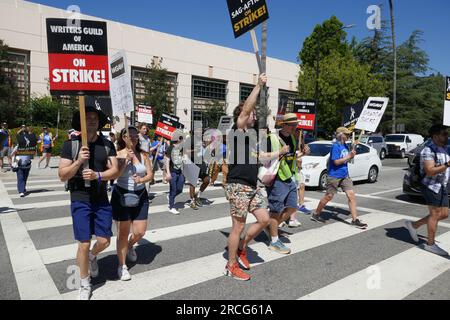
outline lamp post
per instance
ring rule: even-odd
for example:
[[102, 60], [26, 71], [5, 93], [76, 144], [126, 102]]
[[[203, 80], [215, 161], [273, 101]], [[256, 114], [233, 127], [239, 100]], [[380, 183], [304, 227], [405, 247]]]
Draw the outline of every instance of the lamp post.
[[320, 65], [320, 42], [326, 38], [334, 36], [337, 33], [342, 30], [347, 29], [353, 28], [356, 24], [351, 24], [342, 27], [339, 29], [333, 32], [327, 33], [323, 35], [320, 34], [320, 32], [318, 33], [316, 51], [316, 75], [315, 96], [316, 107], [315, 116], [316, 121], [314, 129], [314, 134], [315, 138], [317, 138], [318, 132], [318, 119], [317, 114], [318, 116], [319, 94], [319, 87]]

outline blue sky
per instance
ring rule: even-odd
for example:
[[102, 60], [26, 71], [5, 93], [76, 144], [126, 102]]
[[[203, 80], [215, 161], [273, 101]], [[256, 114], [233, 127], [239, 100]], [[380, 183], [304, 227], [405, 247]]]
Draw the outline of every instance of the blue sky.
[[[33, 0], [33, 2], [64, 9], [73, 4], [80, 6], [82, 13], [198, 40], [247, 51], [253, 51], [249, 33], [237, 39], [234, 38], [227, 10], [226, 0], [174, 0], [170, 1], [116, 0]], [[268, 32], [268, 55], [275, 58], [297, 62], [297, 55], [302, 46], [304, 40], [312, 31], [315, 25], [335, 14], [345, 24], [356, 24], [355, 28], [347, 30], [349, 41], [353, 35], [359, 40], [372, 34], [365, 25], [369, 16], [366, 12], [368, 5], [383, 4], [383, 19], [389, 19], [388, 0], [266, 0], [269, 9]], [[447, 37], [450, 30], [450, 0], [395, 0], [396, 10], [396, 23], [398, 43], [405, 41], [413, 30], [419, 29], [424, 32], [424, 42], [420, 45], [430, 56], [430, 67], [450, 76], [450, 42]]]

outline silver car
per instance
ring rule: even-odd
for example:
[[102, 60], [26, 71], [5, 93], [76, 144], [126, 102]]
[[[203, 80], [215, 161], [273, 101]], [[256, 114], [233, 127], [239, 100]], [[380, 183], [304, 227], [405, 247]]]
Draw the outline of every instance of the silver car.
[[385, 141], [384, 137], [381, 135], [362, 135], [360, 139], [360, 142], [364, 143], [376, 149], [378, 155], [381, 160], [385, 159], [385, 158], [388, 154], [388, 148]]

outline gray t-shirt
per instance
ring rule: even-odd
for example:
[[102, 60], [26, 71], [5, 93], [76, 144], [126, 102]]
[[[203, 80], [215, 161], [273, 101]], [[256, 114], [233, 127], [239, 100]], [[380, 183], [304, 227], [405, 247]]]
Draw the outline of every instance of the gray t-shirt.
[[179, 171], [183, 170], [182, 169], [183, 163], [182, 158], [183, 160], [183, 153], [182, 146], [180, 145], [172, 145], [167, 149], [166, 154], [166, 156], [169, 157], [170, 161], [170, 170]]

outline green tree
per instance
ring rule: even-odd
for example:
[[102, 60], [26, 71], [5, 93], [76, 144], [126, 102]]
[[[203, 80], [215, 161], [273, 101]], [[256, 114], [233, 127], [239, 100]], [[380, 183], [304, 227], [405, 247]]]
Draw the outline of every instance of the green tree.
[[10, 67], [11, 63], [8, 58], [8, 46], [0, 38], [0, 116], [1, 122], [7, 122], [10, 127], [14, 127], [20, 124], [20, 117], [18, 117], [18, 112], [20, 108], [21, 103], [19, 97], [19, 92], [16, 83], [15, 75], [6, 71], [11, 69]]
[[[318, 125], [329, 133], [333, 132], [340, 124], [342, 120], [342, 108], [346, 106], [357, 102], [370, 96], [383, 96], [387, 86], [380, 76], [370, 73], [370, 66], [361, 64], [350, 54], [342, 55], [338, 52], [334, 52], [322, 60], [322, 69], [319, 80], [319, 92]], [[299, 93], [302, 98], [314, 99], [316, 78], [316, 73], [314, 67], [307, 66], [302, 68], [302, 71], [299, 77]]]
[[321, 25], [316, 25], [311, 35], [305, 39], [302, 50], [299, 53], [299, 59], [302, 66], [315, 66], [317, 61], [317, 50], [318, 42], [320, 41], [320, 60], [329, 55], [334, 51], [338, 52], [342, 55], [349, 53], [350, 47], [346, 40], [347, 34], [343, 28], [343, 24], [336, 16], [332, 16], [329, 20], [324, 21]]
[[160, 118], [163, 112], [172, 113], [171, 107], [169, 101], [169, 97], [170, 87], [168, 73], [167, 69], [163, 68], [162, 65], [163, 59], [161, 58], [157, 61], [153, 60], [151, 65], [147, 66], [145, 76], [144, 75], [145, 94], [144, 98], [140, 101], [138, 103], [146, 104], [152, 107], [154, 120], [155, 125]]

